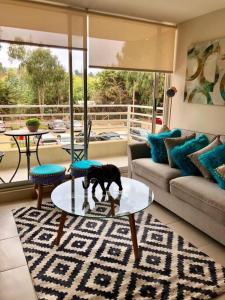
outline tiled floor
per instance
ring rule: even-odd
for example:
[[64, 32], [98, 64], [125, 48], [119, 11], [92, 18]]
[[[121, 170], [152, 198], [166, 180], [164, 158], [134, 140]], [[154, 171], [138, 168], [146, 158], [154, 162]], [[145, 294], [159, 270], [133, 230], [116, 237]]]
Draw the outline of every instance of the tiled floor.
[[[35, 205], [36, 201], [28, 201], [24, 202], [20, 202], [3, 204], [0, 205], [0, 300], [32, 300], [37, 299], [34, 290], [20, 242], [11, 210], [18, 207]], [[155, 202], [148, 209], [150, 213], [169, 226], [188, 240], [194, 244], [218, 262], [225, 265], [225, 248], [201, 232], [172, 213], [168, 211]], [[219, 300], [225, 300], [225, 294], [217, 298]]]

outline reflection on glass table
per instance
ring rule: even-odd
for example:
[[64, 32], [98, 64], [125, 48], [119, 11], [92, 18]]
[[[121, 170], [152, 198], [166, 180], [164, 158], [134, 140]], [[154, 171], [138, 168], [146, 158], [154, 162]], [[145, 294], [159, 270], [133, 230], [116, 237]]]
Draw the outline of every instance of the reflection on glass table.
[[82, 182], [86, 178], [80, 178], [63, 183], [54, 189], [51, 196], [54, 205], [62, 211], [57, 236], [55, 242], [58, 246], [63, 233], [63, 229], [67, 214], [74, 216], [74, 215], [89, 218], [99, 218], [103, 219], [128, 217], [130, 225], [131, 235], [134, 251], [135, 259], [139, 259], [137, 238], [134, 214], [143, 210], [149, 206], [153, 201], [153, 194], [145, 184], [133, 179], [121, 177], [123, 189], [120, 193], [117, 184], [112, 183], [108, 192], [104, 196], [99, 185], [93, 195], [91, 191], [91, 186], [86, 190], [83, 189]]

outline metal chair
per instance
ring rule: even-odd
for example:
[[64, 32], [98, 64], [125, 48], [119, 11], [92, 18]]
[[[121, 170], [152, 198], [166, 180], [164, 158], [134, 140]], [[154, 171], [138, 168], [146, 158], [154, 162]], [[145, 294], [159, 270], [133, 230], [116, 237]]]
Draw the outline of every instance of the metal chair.
[[[74, 144], [74, 161], [79, 161], [83, 159], [84, 157], [84, 144]], [[88, 127], [87, 144], [87, 148], [89, 145], [90, 137], [92, 125], [92, 120], [89, 119], [88, 122]], [[61, 148], [64, 150], [70, 155], [71, 155], [71, 144], [66, 144], [68, 145], [65, 145]]]
[[[5, 154], [2, 152], [0, 152], [0, 162], [1, 162]], [[0, 177], [0, 182], [1, 180], [4, 184], [6, 182]]]

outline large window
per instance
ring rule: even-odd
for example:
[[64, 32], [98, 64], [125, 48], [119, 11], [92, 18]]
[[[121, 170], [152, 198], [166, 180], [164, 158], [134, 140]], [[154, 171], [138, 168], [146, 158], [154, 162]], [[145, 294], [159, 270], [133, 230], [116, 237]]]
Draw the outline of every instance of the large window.
[[[39, 148], [39, 158], [42, 163], [60, 163], [69, 168], [70, 162], [70, 155], [62, 148], [71, 141], [70, 131], [68, 53], [66, 49], [51, 48], [5, 43], [0, 43], [0, 97], [1, 101], [0, 110], [1, 129], [0, 138], [0, 150], [5, 154], [0, 165], [0, 176], [5, 182], [9, 182], [18, 164], [18, 148], [13, 137], [5, 136], [4, 131], [26, 129], [26, 121], [34, 117], [40, 119], [40, 129], [49, 132], [41, 137]], [[118, 147], [118, 142], [124, 143], [131, 139], [138, 140], [145, 140], [148, 132], [152, 132], [153, 103], [153, 97], [155, 74], [150, 72], [144, 72], [117, 70], [108, 70], [88, 68], [88, 118], [92, 120], [92, 128], [89, 142], [93, 153], [98, 144], [102, 142], [102, 149], [107, 148], [107, 142], [116, 142], [112, 147]], [[73, 60], [73, 94], [74, 116], [74, 135], [75, 143], [84, 143], [83, 106], [84, 102], [83, 87], [83, 51], [73, 50], [72, 54]], [[165, 77], [164, 73], [158, 73], [158, 92], [156, 96], [157, 106], [156, 130], [162, 123], [163, 114], [164, 82]], [[27, 180], [26, 158], [23, 154], [20, 166], [12, 182]], [[25, 148], [25, 138], [21, 135], [17, 139], [21, 149]], [[31, 148], [35, 148], [37, 144], [37, 137], [33, 136], [31, 140]], [[37, 164], [36, 156], [32, 154], [31, 161], [32, 166]], [[108, 153], [102, 152], [103, 157]]]
[[[0, 176], [6, 183], [27, 180], [27, 172], [28, 158], [22, 153], [20, 162], [19, 149], [24, 152], [28, 145], [32, 151], [39, 153], [39, 158], [42, 163], [59, 163], [65, 165], [68, 169], [73, 157], [64, 149], [66, 145], [76, 143], [86, 144], [86, 130], [87, 119], [92, 120], [92, 126], [89, 142], [89, 158], [99, 158], [111, 155], [126, 155], [127, 143], [130, 139], [141, 140], [145, 139], [148, 132], [156, 131], [163, 121], [163, 106], [166, 72], [172, 72], [175, 35], [176, 29], [171, 26], [138, 21], [122, 18], [90, 13], [44, 4], [43, 5], [21, 1], [3, 0], [0, 4], [0, 152], [4, 154], [0, 158]], [[22, 133], [14, 137], [4, 132], [11, 130], [23, 130], [26, 126], [27, 119], [36, 117], [40, 122], [40, 130], [44, 131], [43, 136], [32, 136], [28, 142]], [[31, 166], [38, 164], [38, 156], [31, 154]], [[88, 108], [86, 113], [86, 103]]]

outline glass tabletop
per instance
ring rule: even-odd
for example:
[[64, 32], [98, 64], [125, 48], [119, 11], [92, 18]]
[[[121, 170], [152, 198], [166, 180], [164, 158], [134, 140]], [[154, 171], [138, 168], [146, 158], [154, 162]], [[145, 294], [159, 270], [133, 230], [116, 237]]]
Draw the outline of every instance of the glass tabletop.
[[97, 186], [95, 194], [92, 194], [92, 188], [91, 183], [87, 190], [83, 190], [82, 182], [84, 177], [65, 182], [54, 189], [51, 195], [51, 198], [55, 206], [61, 210], [71, 215], [83, 216], [93, 218], [110, 218], [128, 216], [145, 209], [153, 202], [154, 195], [146, 185], [136, 180], [124, 177], [121, 178], [123, 189], [120, 193], [118, 186], [114, 183], [112, 183], [108, 192], [104, 196], [99, 185]]
[[30, 136], [41, 135], [49, 133], [49, 131], [43, 130], [39, 130], [35, 132], [31, 132], [27, 129], [18, 129], [20, 130], [15, 130], [7, 131], [3, 134], [7, 136]]

